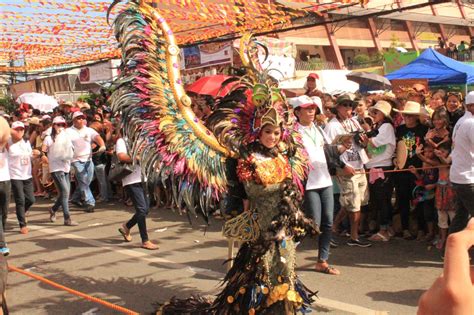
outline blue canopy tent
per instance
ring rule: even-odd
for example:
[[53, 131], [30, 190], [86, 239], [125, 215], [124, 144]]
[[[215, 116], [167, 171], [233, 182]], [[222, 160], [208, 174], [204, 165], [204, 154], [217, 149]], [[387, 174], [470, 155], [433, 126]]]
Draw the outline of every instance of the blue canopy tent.
[[457, 61], [447, 57], [430, 48], [426, 50], [416, 59], [402, 68], [385, 76], [390, 80], [399, 79], [427, 79], [430, 86], [431, 85], [465, 84], [467, 85], [474, 84], [474, 67]]

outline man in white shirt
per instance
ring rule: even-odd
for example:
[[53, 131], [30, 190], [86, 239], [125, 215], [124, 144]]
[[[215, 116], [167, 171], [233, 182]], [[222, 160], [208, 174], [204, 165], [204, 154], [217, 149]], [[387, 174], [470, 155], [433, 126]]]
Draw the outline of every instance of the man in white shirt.
[[474, 125], [474, 91], [468, 94], [465, 101], [466, 111], [463, 117], [457, 123], [454, 128], [453, 135], [453, 150], [451, 154], [452, 164], [450, 171], [450, 178], [457, 195], [457, 208], [455, 217], [449, 228], [449, 234], [463, 230], [467, 225], [470, 218], [474, 216]]
[[[104, 141], [96, 131], [86, 126], [86, 116], [81, 112], [75, 112], [72, 117], [73, 121], [73, 126], [67, 129], [69, 135], [73, 144], [74, 154], [72, 165], [75, 171], [76, 184], [76, 188], [71, 198], [72, 203], [80, 206], [84, 206], [86, 212], [94, 212], [95, 200], [93, 195], [90, 189], [90, 185], [93, 179], [94, 173], [94, 166], [92, 160], [92, 142], [95, 142], [99, 147], [98, 153], [104, 152], [106, 148]], [[82, 204], [82, 198], [84, 198], [84, 204]]]
[[[351, 238], [347, 243], [349, 246], [370, 247], [372, 244], [359, 240], [358, 232], [361, 218], [361, 206], [368, 205], [368, 185], [364, 170], [364, 164], [368, 162], [368, 157], [361, 145], [354, 140], [354, 133], [363, 130], [355, 118], [353, 118], [353, 106], [356, 104], [350, 95], [340, 95], [336, 101], [336, 117], [330, 120], [326, 126], [325, 131], [330, 141], [340, 139], [341, 144], [346, 147], [346, 151], [342, 154], [340, 158], [345, 165], [344, 168], [338, 168], [336, 178], [341, 191], [340, 196], [340, 200], [341, 206], [349, 216], [351, 224]], [[334, 224], [336, 227], [343, 215], [338, 214]], [[360, 135], [362, 140], [366, 140], [364, 135]]]

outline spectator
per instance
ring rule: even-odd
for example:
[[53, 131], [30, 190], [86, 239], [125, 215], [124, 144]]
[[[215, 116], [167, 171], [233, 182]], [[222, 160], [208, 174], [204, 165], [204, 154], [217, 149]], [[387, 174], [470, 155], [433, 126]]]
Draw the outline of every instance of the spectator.
[[456, 124], [459, 119], [464, 115], [464, 109], [462, 105], [462, 94], [458, 92], [448, 92], [447, 94], [447, 98], [446, 105], [448, 112], [450, 124], [450, 129], [452, 130]]
[[429, 145], [436, 149], [442, 144], [450, 141], [449, 122], [449, 117], [447, 111], [442, 107], [434, 111], [432, 121], [434, 127], [430, 129], [426, 135], [425, 140]]
[[463, 117], [459, 120], [454, 129], [453, 136], [454, 149], [451, 155], [452, 161], [452, 165], [450, 171], [450, 178], [457, 196], [457, 200], [458, 208], [454, 219], [449, 229], [449, 233], [454, 233], [460, 231], [466, 227], [468, 221], [474, 214], [474, 136], [474, 92], [470, 92], [466, 98], [466, 111]]
[[392, 160], [395, 150], [396, 145], [395, 130], [392, 124], [390, 115], [392, 108], [388, 102], [381, 100], [368, 110], [374, 121], [372, 134], [376, 136], [366, 139], [367, 151], [370, 159], [365, 168], [369, 171], [369, 179], [370, 207], [374, 210], [378, 212], [380, 227], [379, 231], [369, 239], [373, 241], [388, 241], [393, 234], [390, 228], [392, 221], [392, 209], [391, 200], [393, 189], [393, 179], [391, 173], [384, 173], [384, 171], [393, 170], [393, 164]]
[[[8, 212], [10, 198], [11, 188], [8, 159], [8, 152], [6, 148], [6, 143], [0, 143], [0, 221], [0, 254], [7, 256], [10, 252], [5, 240], [5, 236], [4, 234]], [[2, 123], [2, 128], [8, 127], [8, 125], [3, 125]]]
[[56, 116], [53, 121], [53, 126], [52, 133], [45, 138], [42, 149], [45, 155], [43, 157], [44, 162], [48, 163], [50, 172], [58, 192], [58, 196], [55, 203], [50, 210], [50, 222], [56, 222], [56, 213], [61, 206], [64, 214], [64, 225], [69, 226], [78, 226], [77, 222], [71, 220], [68, 203], [70, 192], [70, 179], [69, 175], [72, 156], [72, 144], [68, 136], [64, 131], [67, 126], [65, 119], [60, 116]]
[[445, 107], [445, 103], [446, 93], [444, 90], [437, 90], [432, 96], [428, 104], [428, 108], [434, 111], [435, 110], [441, 107]]
[[315, 96], [322, 97], [323, 93], [317, 88], [317, 80], [319, 80], [319, 76], [315, 73], [310, 73], [307, 77], [307, 79], [304, 86], [305, 91], [305, 95], [310, 96]]
[[446, 45], [444, 40], [440, 37], [438, 37], [438, 46], [440, 49], [444, 49]]
[[[132, 200], [136, 212], [129, 221], [122, 225], [122, 227], [118, 229], [125, 241], [130, 242], [132, 241], [132, 237], [130, 233], [131, 229], [136, 225], [138, 226], [142, 243], [141, 247], [148, 250], [156, 250], [160, 247], [149, 240], [146, 225], [146, 219], [149, 209], [148, 199], [142, 181], [141, 169], [139, 165], [135, 165], [132, 173], [122, 179], [122, 184], [128, 194]], [[126, 144], [123, 138], [118, 138], [116, 146], [116, 153], [120, 162], [129, 164], [134, 163], [128, 153]]]
[[[99, 153], [96, 151], [100, 148], [94, 143], [92, 144], [93, 150], [92, 159], [94, 166], [94, 173], [96, 178], [99, 185], [100, 198], [96, 202], [108, 202], [112, 198], [110, 190], [110, 184], [108, 180], [106, 172], [107, 156], [107, 152]], [[102, 139], [106, 139], [105, 129], [102, 123], [102, 116], [98, 114], [94, 114], [94, 122], [91, 123], [90, 127], [96, 131], [100, 135]]]
[[[349, 216], [351, 224], [351, 235], [350, 240], [346, 243], [350, 246], [369, 247], [372, 244], [359, 240], [359, 228], [361, 215], [360, 211], [362, 206], [367, 205], [368, 199], [367, 179], [364, 173], [364, 164], [369, 160], [360, 143], [354, 139], [354, 134], [363, 130], [355, 118], [352, 117], [354, 102], [350, 95], [340, 95], [336, 101], [336, 117], [331, 120], [324, 129], [328, 137], [331, 142], [340, 140], [342, 145], [346, 146], [346, 151], [340, 156], [345, 165], [343, 169], [338, 169], [337, 180], [341, 191], [340, 196], [340, 200], [341, 206]], [[336, 226], [341, 222], [345, 212], [340, 212], [335, 221]], [[363, 140], [364, 135], [360, 135]]]
[[74, 156], [72, 161], [72, 165], [75, 170], [76, 182], [77, 186], [71, 198], [73, 203], [81, 207], [83, 206], [81, 198], [84, 198], [84, 206], [86, 212], [94, 212], [95, 200], [90, 189], [90, 185], [92, 181], [94, 173], [94, 166], [92, 160], [92, 143], [94, 142], [99, 146], [98, 153], [102, 153], [106, 150], [104, 141], [96, 131], [86, 126], [86, 117], [82, 112], [78, 111], [73, 114], [73, 126], [67, 129], [72, 141], [74, 150]]
[[34, 203], [35, 199], [33, 189], [31, 159], [33, 152], [30, 143], [23, 139], [25, 128], [24, 123], [17, 121], [12, 124], [11, 137], [8, 147], [8, 156], [10, 171], [10, 175], [13, 194], [16, 206], [16, 214], [19, 222], [21, 234], [27, 234], [28, 230], [27, 226], [26, 213]]
[[329, 173], [324, 151], [324, 144], [330, 142], [325, 133], [320, 127], [314, 124], [315, 115], [317, 111], [321, 112], [322, 104], [320, 97], [309, 97], [304, 95], [297, 98], [293, 105], [295, 114], [298, 120], [295, 129], [300, 133], [311, 164], [311, 170], [308, 176], [305, 188], [305, 206], [306, 214], [314, 220], [316, 225], [320, 227], [321, 234], [318, 240], [318, 260], [315, 267], [315, 271], [333, 275], [340, 275], [339, 271], [328, 264], [330, 244], [331, 240], [333, 217], [334, 205], [332, 183], [331, 177]]

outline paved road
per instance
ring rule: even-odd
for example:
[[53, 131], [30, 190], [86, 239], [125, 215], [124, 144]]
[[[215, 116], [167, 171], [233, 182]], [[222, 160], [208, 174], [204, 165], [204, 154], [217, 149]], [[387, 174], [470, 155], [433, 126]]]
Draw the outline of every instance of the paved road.
[[[161, 247], [159, 251], [151, 252], [141, 249], [138, 232], [134, 231], [132, 243], [124, 243], [117, 231], [118, 227], [131, 216], [132, 211], [119, 204], [100, 205], [96, 212], [91, 214], [78, 211], [72, 211], [74, 220], [80, 221], [79, 227], [64, 227], [60, 217], [56, 223], [49, 223], [47, 211], [49, 204], [42, 201], [33, 208], [29, 217], [30, 234], [21, 236], [13, 211], [9, 217], [6, 235], [12, 254], [8, 257], [10, 264], [37, 274], [64, 285], [141, 313], [151, 313], [155, 308], [153, 303], [166, 300], [174, 296], [184, 297], [194, 294], [212, 295], [219, 291], [218, 285], [227, 268], [222, 264], [227, 255], [227, 242], [220, 234], [220, 221], [213, 221], [207, 231], [203, 225], [190, 226], [185, 217], [167, 210], [155, 210], [149, 215], [148, 226], [151, 239], [157, 241]], [[379, 314], [386, 312], [393, 314], [415, 314], [418, 297], [441, 272], [442, 263], [436, 250], [428, 250], [424, 244], [413, 241], [394, 240], [388, 243], [380, 243], [371, 248], [354, 248], [343, 245], [332, 251], [331, 261], [343, 274], [339, 276], [330, 276], [317, 273], [311, 270], [316, 260], [315, 239], [306, 239], [300, 246], [298, 252], [298, 273], [308, 287], [319, 290], [319, 300], [315, 307], [318, 312], [333, 314]], [[16, 273], [10, 273], [8, 292], [9, 304], [13, 314], [116, 314], [110, 310]]]

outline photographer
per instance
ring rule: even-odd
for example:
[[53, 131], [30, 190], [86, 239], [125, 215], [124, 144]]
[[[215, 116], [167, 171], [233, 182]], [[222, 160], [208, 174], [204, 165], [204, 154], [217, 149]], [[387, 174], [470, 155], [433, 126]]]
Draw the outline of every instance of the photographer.
[[[341, 159], [345, 164], [344, 168], [337, 168], [337, 181], [341, 190], [340, 195], [340, 200], [341, 206], [349, 216], [351, 224], [351, 238], [347, 243], [349, 246], [370, 247], [370, 243], [359, 240], [359, 228], [361, 216], [360, 208], [368, 203], [368, 197], [367, 180], [364, 171], [364, 164], [369, 161], [363, 147], [363, 142], [366, 141], [366, 137], [360, 125], [353, 116], [353, 108], [355, 104], [351, 96], [346, 94], [339, 96], [336, 102], [336, 107], [333, 109], [336, 116], [325, 126], [325, 131], [330, 141], [340, 142], [348, 149], [341, 155]], [[342, 211], [337, 217], [334, 223], [335, 227], [340, 223], [344, 215]]]
[[380, 228], [379, 232], [373, 235], [370, 239], [372, 241], [388, 241], [391, 236], [389, 232], [389, 226], [391, 222], [392, 216], [391, 198], [393, 189], [393, 181], [390, 173], [383, 173], [385, 171], [394, 169], [392, 160], [395, 150], [396, 144], [395, 131], [391, 121], [390, 115], [392, 108], [388, 102], [380, 100], [374, 106], [370, 108], [369, 113], [374, 120], [373, 130], [368, 135], [375, 135], [371, 138], [367, 137], [364, 142], [367, 146], [367, 152], [370, 159], [366, 166], [369, 172], [370, 209], [378, 212]]

